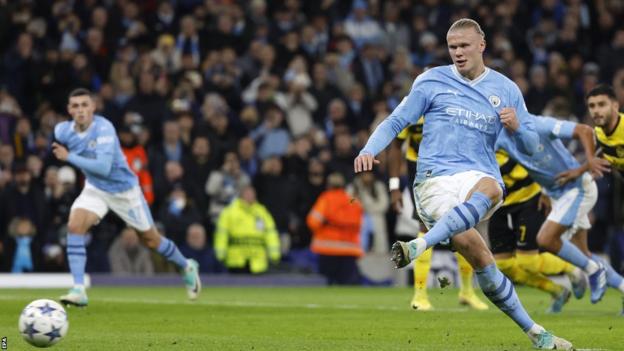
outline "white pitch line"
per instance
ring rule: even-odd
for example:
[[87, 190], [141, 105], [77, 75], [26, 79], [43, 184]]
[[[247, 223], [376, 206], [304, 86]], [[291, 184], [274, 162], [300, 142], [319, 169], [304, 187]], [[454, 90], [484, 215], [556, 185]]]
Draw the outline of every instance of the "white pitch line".
[[[382, 310], [395, 311], [408, 310], [408, 308], [403, 308], [395, 306], [381, 305], [368, 305], [338, 304], [334, 305], [328, 304], [294, 304], [268, 303], [244, 301], [182, 301], [145, 299], [119, 298], [104, 298], [91, 299], [95, 303], [100, 302], [138, 304], [178, 305], [182, 304], [189, 305], [194, 305], [217, 306], [263, 308], [267, 307], [274, 308], [292, 308], [315, 309], [366, 310]], [[435, 310], [426, 312], [467, 312], [468, 308], [436, 308]], [[5, 295], [0, 295], [0, 300], [13, 301], [24, 300], [25, 296]]]

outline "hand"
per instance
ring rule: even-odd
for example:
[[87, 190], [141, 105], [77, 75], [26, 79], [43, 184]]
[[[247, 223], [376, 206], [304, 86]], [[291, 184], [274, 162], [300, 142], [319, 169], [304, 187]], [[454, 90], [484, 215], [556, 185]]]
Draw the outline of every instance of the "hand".
[[396, 213], [401, 213], [403, 210], [402, 194], [400, 190], [399, 189], [395, 189], [390, 192], [391, 197], [391, 201], [392, 207]]
[[52, 151], [55, 157], [60, 160], [63, 161], [67, 161], [67, 160], [69, 153], [67, 149], [67, 148], [62, 145], [55, 142], [53, 142], [52, 147]]
[[373, 169], [373, 165], [375, 164], [379, 164], [381, 162], [376, 159], [375, 159], [373, 155], [366, 153], [365, 153], [356, 157], [354, 161], [354, 169], [355, 173], [358, 173], [364, 171], [370, 171]]
[[548, 216], [552, 208], [550, 199], [547, 195], [541, 194], [539, 199], [538, 202], [538, 208], [537, 206], [538, 211], [543, 211], [546, 217], [547, 216]]
[[508, 107], [502, 109], [499, 114], [500, 120], [504, 127], [509, 130], [513, 132], [515, 132], [520, 126], [519, 122], [516, 116], [516, 112], [514, 108], [510, 108]]
[[581, 176], [584, 172], [582, 167], [574, 169], [573, 169], [559, 173], [556, 177], [556, 181], [557, 185], [561, 186]]
[[604, 173], [611, 173], [611, 167], [610, 162], [606, 160], [598, 157], [594, 157], [587, 160], [589, 170], [594, 177], [595, 178], [602, 178], [604, 175]]

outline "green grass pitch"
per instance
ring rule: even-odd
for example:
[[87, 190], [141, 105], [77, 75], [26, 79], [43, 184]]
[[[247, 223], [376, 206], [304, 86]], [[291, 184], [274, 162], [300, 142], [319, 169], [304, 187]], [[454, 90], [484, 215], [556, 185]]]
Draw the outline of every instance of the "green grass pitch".
[[[437, 311], [416, 313], [409, 308], [411, 288], [333, 288], [207, 287], [199, 300], [193, 303], [186, 301], [183, 288], [150, 287], [142, 288], [94, 287], [89, 292], [90, 306], [84, 309], [67, 308], [70, 323], [68, 335], [52, 350], [334, 350], [531, 350], [531, 343], [510, 320], [490, 304], [490, 311], [476, 312], [457, 305], [457, 289], [432, 290], [429, 295]], [[599, 305], [590, 305], [588, 295], [581, 301], [571, 300], [561, 315], [549, 315], [544, 312], [549, 302], [547, 295], [528, 288], [518, 288], [519, 295], [533, 318], [550, 330], [572, 341], [577, 349], [606, 350], [624, 350], [624, 318], [618, 315], [622, 307], [621, 295], [611, 289]], [[62, 290], [4, 290], [0, 291], [0, 336], [7, 336], [8, 350], [33, 350], [20, 336], [17, 329], [17, 321], [22, 308], [34, 299], [44, 298], [56, 299]]]

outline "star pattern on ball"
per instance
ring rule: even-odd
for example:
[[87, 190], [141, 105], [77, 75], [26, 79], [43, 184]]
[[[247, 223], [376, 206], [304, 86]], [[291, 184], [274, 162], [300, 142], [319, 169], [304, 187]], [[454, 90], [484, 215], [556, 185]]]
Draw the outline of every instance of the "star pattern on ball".
[[35, 329], [34, 326], [35, 323], [33, 321], [32, 323], [28, 323], [26, 324], [26, 328], [23, 332], [23, 334], [27, 334], [31, 340], [33, 337], [33, 335], [39, 333], [39, 330]]
[[36, 308], [40, 309], [42, 315], [52, 315], [50, 314], [54, 311], [56, 311], [56, 309], [50, 306], [49, 303], [45, 302], [47, 303], [43, 306], [40, 306]]
[[61, 337], [60, 332], [60, 327], [57, 328], [52, 325], [52, 330], [49, 332], [44, 334], [50, 338], [50, 342], [57, 338], [59, 338]]

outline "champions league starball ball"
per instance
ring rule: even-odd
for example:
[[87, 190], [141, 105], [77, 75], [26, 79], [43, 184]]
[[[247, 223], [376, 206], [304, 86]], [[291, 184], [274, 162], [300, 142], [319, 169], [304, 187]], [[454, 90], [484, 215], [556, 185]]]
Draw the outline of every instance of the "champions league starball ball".
[[19, 319], [18, 326], [20, 333], [27, 342], [36, 347], [48, 347], [54, 345], [64, 338], [67, 332], [69, 325], [66, 312], [62, 306], [54, 301], [46, 299], [39, 299], [32, 302], [25, 307], [22, 312]]

